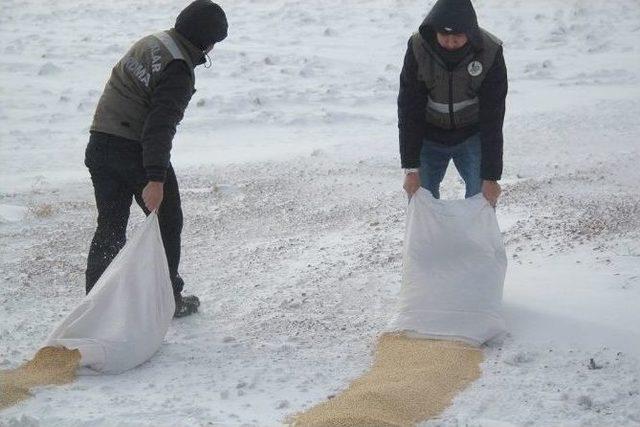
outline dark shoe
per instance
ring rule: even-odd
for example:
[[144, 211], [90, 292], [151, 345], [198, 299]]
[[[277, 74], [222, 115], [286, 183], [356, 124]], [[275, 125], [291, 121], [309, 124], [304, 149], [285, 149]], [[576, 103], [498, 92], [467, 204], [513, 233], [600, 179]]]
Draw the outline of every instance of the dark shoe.
[[176, 298], [176, 307], [174, 315], [174, 318], [178, 318], [188, 316], [192, 314], [197, 313], [200, 302], [197, 296], [191, 295], [187, 296], [178, 295]]

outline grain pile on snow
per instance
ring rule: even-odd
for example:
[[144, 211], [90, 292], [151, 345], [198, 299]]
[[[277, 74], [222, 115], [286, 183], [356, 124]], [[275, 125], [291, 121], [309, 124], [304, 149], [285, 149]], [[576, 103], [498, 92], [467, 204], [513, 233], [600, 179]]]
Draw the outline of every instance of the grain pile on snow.
[[12, 370], [0, 371], [0, 409], [6, 408], [30, 397], [30, 389], [37, 386], [71, 383], [75, 378], [80, 359], [80, 354], [78, 350], [69, 350], [65, 348], [51, 347], [45, 347], [38, 351], [34, 358], [18, 368]]
[[374, 364], [370, 371], [354, 381], [345, 391], [335, 397], [293, 417], [291, 421], [294, 426], [321, 426], [325, 427], [352, 426], [409, 426], [438, 415], [449, 405], [456, 394], [480, 376], [481, 371], [479, 366], [483, 359], [482, 350], [462, 343], [411, 338], [404, 335], [386, 334], [381, 337], [375, 355]]

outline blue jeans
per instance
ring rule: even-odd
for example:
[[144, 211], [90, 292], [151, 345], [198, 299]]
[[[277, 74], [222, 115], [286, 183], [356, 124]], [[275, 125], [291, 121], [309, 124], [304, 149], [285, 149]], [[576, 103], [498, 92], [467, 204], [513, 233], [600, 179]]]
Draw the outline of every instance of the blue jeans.
[[435, 198], [440, 198], [439, 187], [445, 175], [450, 160], [453, 159], [454, 164], [465, 183], [466, 188], [465, 197], [468, 198], [480, 193], [482, 188], [482, 180], [480, 175], [481, 161], [481, 143], [479, 134], [475, 134], [460, 144], [450, 146], [431, 141], [424, 139], [420, 157], [421, 163], [420, 170], [421, 186], [430, 191]]

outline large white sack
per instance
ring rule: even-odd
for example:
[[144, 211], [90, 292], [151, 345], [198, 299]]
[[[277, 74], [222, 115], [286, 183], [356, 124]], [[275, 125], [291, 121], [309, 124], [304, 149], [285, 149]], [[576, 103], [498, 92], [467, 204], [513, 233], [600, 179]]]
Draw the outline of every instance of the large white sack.
[[459, 340], [475, 345], [480, 345], [504, 331], [505, 323], [501, 312], [503, 287], [507, 263], [503, 242], [494, 210], [481, 194], [465, 200], [437, 200], [428, 191], [420, 187], [409, 203], [403, 255], [403, 280], [399, 298], [398, 312], [391, 323], [391, 330], [412, 332], [427, 338]]
[[119, 373], [135, 367], [151, 358], [161, 345], [169, 326], [175, 310], [175, 304], [166, 257], [160, 233], [157, 215], [152, 213], [107, 268], [92, 290], [83, 300], [55, 329], [45, 342], [46, 346], [62, 346], [81, 351], [81, 366], [103, 373]]

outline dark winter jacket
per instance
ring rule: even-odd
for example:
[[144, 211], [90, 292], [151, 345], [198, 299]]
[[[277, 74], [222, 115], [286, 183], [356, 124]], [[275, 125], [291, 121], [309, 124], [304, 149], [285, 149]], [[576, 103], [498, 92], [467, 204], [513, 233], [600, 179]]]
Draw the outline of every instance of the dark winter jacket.
[[[411, 38], [408, 45], [400, 78], [400, 90], [398, 100], [398, 108], [400, 151], [402, 167], [407, 168], [419, 167], [419, 160], [423, 139], [427, 139], [447, 145], [459, 144], [476, 133], [480, 133], [482, 148], [481, 174], [483, 179], [496, 180], [501, 179], [503, 138], [502, 134], [507, 86], [507, 73], [501, 46], [498, 50], [478, 91], [479, 105], [479, 119], [476, 124], [454, 129], [446, 129], [426, 123], [425, 114], [429, 94], [425, 85], [418, 77], [418, 66], [414, 52]], [[483, 47], [483, 38], [482, 31], [478, 26], [474, 9], [469, 0], [439, 0], [419, 28], [419, 32], [423, 39], [451, 70], [466, 54], [465, 49], [479, 52]], [[469, 39], [469, 45], [460, 52], [449, 52], [441, 48], [437, 42], [435, 35], [437, 31], [446, 32], [465, 33]]]
[[[143, 165], [150, 181], [164, 181], [170, 158], [170, 153], [176, 129], [195, 90], [193, 68], [205, 62], [204, 49], [227, 36], [227, 20], [221, 8], [209, 0], [196, 0], [181, 12], [176, 21], [175, 29], [146, 38], [136, 44], [115, 68], [98, 105], [91, 130], [114, 135], [131, 140], [142, 145]], [[156, 37], [167, 34], [172, 38], [160, 44], [161, 50], [157, 49]], [[170, 53], [165, 47], [173, 42], [174, 49]], [[174, 52], [173, 58], [164, 57]]]

